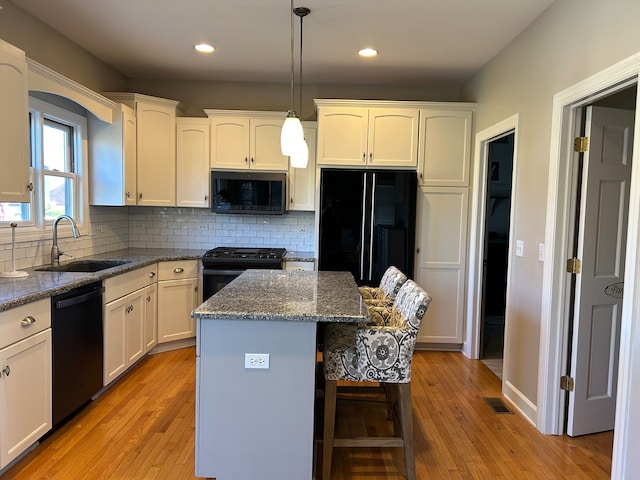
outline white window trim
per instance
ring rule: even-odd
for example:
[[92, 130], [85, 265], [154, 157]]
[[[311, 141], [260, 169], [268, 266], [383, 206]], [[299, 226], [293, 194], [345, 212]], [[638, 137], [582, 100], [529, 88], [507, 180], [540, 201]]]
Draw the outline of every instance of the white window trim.
[[[74, 217], [81, 234], [88, 235], [90, 231], [88, 197], [88, 165], [87, 118], [36, 98], [29, 97], [29, 109], [35, 121], [40, 122], [43, 116], [64, 124], [80, 127], [74, 130], [74, 151], [80, 154], [81, 160], [77, 166], [78, 181], [76, 187], [76, 207]], [[52, 238], [52, 220], [45, 221], [43, 217], [43, 175], [34, 175], [34, 168], [31, 168], [31, 177], [34, 187], [32, 198], [32, 222], [18, 224], [16, 238], [19, 242], [47, 240]], [[7, 224], [3, 224], [0, 229], [0, 243], [9, 243], [11, 239], [11, 227]], [[58, 238], [72, 237], [71, 227], [65, 222], [61, 222], [58, 228]], [[41, 152], [37, 151], [33, 153], [41, 159]]]

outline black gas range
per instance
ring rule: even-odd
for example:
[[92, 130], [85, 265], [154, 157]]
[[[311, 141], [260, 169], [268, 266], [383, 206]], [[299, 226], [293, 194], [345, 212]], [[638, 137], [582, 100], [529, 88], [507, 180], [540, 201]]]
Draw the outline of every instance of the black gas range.
[[206, 252], [202, 257], [203, 271], [203, 288], [204, 299], [208, 298], [246, 270], [251, 269], [282, 269], [283, 261], [286, 249], [282, 248], [260, 248], [238, 247], [217, 247]]

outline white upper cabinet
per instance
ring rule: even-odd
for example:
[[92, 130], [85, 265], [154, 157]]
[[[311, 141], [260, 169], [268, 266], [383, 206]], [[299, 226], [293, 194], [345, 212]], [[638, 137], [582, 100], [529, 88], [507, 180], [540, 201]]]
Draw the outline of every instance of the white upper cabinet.
[[0, 202], [30, 202], [30, 185], [29, 172], [30, 162], [27, 68], [24, 52], [0, 39], [0, 163], [2, 167], [2, 175], [0, 175]]
[[275, 112], [212, 110], [204, 110], [210, 118], [211, 125], [210, 148], [210, 166], [214, 169], [225, 169], [242, 170], [251, 169], [269, 171], [288, 171], [288, 157], [282, 155], [280, 148], [280, 133], [286, 114]]
[[90, 139], [89, 143], [90, 187], [90, 204], [95, 205], [120, 206], [137, 205], [137, 173], [136, 150], [136, 120], [134, 110], [123, 104], [117, 104], [113, 114], [113, 123], [109, 124], [101, 121], [94, 116], [89, 115], [89, 131]]
[[178, 102], [167, 101], [145, 100], [136, 100], [137, 142], [137, 169], [138, 205], [161, 206], [176, 206], [176, 108]]
[[316, 100], [318, 115], [318, 140], [317, 161], [318, 165], [395, 168], [404, 168], [415, 169], [417, 165], [419, 111], [417, 107], [400, 106], [394, 107], [392, 102], [387, 102], [383, 105], [372, 107], [369, 102]]
[[178, 117], [176, 121], [177, 163], [177, 175], [176, 202], [178, 207], [198, 207], [205, 208], [209, 206], [209, 177], [210, 167], [209, 163], [210, 133], [210, 123], [208, 118], [188, 118]]
[[468, 186], [469, 182], [471, 157], [470, 153], [471, 145], [472, 114], [470, 110], [423, 109], [420, 113], [420, 138], [418, 158], [418, 180], [421, 185], [428, 186]]
[[303, 122], [303, 127], [305, 139], [307, 143], [309, 151], [308, 163], [306, 168], [299, 168], [289, 167], [288, 184], [289, 203], [288, 210], [295, 211], [315, 211], [316, 159], [316, 132], [317, 130], [315, 122]]
[[[180, 108], [180, 102], [133, 93], [125, 93], [107, 92], [106, 96], [114, 101], [122, 103], [134, 110], [136, 127], [135, 147], [136, 157], [136, 204], [152, 206], [176, 206], [176, 116]], [[131, 194], [131, 188], [124, 190]]]

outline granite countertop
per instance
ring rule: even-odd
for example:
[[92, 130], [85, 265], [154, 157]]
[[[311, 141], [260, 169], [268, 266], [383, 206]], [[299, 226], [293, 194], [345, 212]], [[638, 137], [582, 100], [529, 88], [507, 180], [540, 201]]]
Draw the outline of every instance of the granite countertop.
[[124, 260], [128, 263], [93, 273], [36, 271], [38, 267], [26, 269], [30, 276], [19, 278], [0, 278], [0, 311], [52, 296], [95, 281], [100, 281], [113, 276], [140, 268], [159, 261], [166, 261], [192, 259], [200, 259], [204, 251], [193, 249], [156, 249], [130, 248], [97, 255], [84, 257], [61, 262], [61, 264], [75, 261], [94, 260]]
[[308, 271], [264, 270], [247, 270], [193, 311], [192, 316], [200, 319], [223, 320], [251, 320], [317, 322], [361, 322], [369, 320], [369, 314], [352, 275], [348, 272]]
[[313, 252], [305, 251], [288, 251], [285, 253], [284, 260], [287, 261], [314, 262], [315, 261], [315, 257]]

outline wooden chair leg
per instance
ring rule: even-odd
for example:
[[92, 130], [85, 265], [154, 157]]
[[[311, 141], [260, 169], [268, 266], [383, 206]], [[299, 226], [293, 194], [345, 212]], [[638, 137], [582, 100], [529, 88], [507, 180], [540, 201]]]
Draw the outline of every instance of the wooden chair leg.
[[407, 480], [416, 480], [416, 474], [414, 452], [413, 425], [411, 395], [411, 387], [410, 383], [398, 383], [398, 389], [399, 403], [401, 427], [404, 444], [404, 457], [407, 476]]
[[330, 480], [332, 463], [332, 457], [334, 437], [337, 387], [337, 381], [333, 380], [325, 380], [324, 399], [324, 416], [323, 441], [322, 452], [323, 450], [322, 476], [323, 480]]

